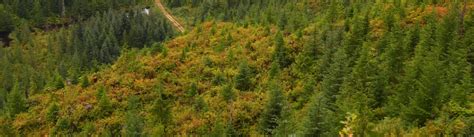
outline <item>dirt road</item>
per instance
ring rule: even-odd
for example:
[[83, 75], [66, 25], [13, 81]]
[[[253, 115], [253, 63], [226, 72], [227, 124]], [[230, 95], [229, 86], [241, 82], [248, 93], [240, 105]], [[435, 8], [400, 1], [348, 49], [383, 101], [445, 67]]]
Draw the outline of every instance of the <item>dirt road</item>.
[[174, 26], [182, 33], [185, 32], [185, 28], [168, 12], [161, 2], [161, 0], [155, 0], [156, 6], [158, 6], [158, 7], [163, 14], [173, 25]]

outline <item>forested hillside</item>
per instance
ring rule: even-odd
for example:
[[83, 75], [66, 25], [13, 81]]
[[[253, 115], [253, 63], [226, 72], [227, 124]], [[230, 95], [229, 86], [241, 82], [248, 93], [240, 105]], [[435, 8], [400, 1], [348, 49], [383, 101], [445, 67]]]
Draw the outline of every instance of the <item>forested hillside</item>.
[[[0, 48], [0, 136], [349, 136], [474, 136], [474, 2], [461, 0], [383, 0], [361, 1], [350, 0], [338, 1], [314, 0], [160, 0], [107, 1], [91, 0], [52, 1], [30, 0], [5, 0], [0, 3], [1, 31], [9, 35], [11, 42]], [[179, 33], [157, 7], [152, 6], [156, 2], [162, 2], [175, 17], [186, 27], [187, 32]], [[151, 6], [151, 14], [147, 14], [142, 9]]]

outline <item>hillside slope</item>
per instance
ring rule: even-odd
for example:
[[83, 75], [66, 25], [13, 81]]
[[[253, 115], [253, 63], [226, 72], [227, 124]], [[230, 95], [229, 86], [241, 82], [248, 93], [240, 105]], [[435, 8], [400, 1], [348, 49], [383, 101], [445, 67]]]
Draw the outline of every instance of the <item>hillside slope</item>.
[[[267, 81], [266, 69], [258, 69], [251, 81], [255, 83], [253, 92], [238, 92], [232, 110], [228, 106], [219, 94], [224, 86], [215, 80], [232, 81], [234, 76], [237, 75], [240, 62], [245, 61], [253, 68], [268, 68], [270, 63], [270, 54], [272, 50], [272, 36], [264, 33], [263, 28], [243, 28], [227, 23], [219, 23], [214, 26], [216, 30], [224, 30], [213, 33], [204, 30], [211, 30], [213, 23], [205, 23], [200, 30], [194, 30], [188, 34], [167, 42], [164, 46], [166, 50], [161, 53], [152, 53], [147, 49], [129, 51], [119, 58], [117, 62], [109, 68], [89, 76], [90, 86], [82, 88], [78, 85], [48, 94], [38, 94], [30, 100], [36, 104], [28, 113], [20, 114], [13, 124], [14, 129], [22, 130], [26, 133], [34, 133], [47, 134], [55, 123], [48, 123], [45, 118], [48, 106], [53, 102], [58, 102], [60, 108], [60, 117], [72, 122], [70, 126], [77, 128], [71, 131], [78, 131], [91, 121], [98, 133], [104, 133], [108, 126], [120, 126], [123, 122], [127, 99], [137, 95], [140, 99], [140, 116], [149, 119], [154, 119], [150, 112], [153, 107], [153, 102], [160, 94], [154, 92], [157, 85], [162, 82], [163, 89], [162, 93], [172, 104], [173, 124], [165, 125], [172, 134], [183, 134], [207, 133], [206, 125], [213, 125], [216, 119], [227, 121], [226, 117], [232, 116], [236, 124], [248, 126], [242, 129], [255, 129], [255, 123], [264, 103], [266, 85], [263, 81]], [[104, 87], [114, 110], [104, 118], [96, 118], [99, 100], [95, 97], [100, 87]], [[231, 30], [231, 46], [221, 47], [220, 41], [229, 35], [223, 35], [225, 30]], [[200, 98], [204, 99], [205, 109], [197, 110], [193, 105]], [[190, 96], [188, 92], [193, 85], [196, 86], [196, 95]], [[148, 120], [149, 128], [156, 124]], [[34, 125], [40, 125], [39, 129], [30, 127]], [[248, 41], [254, 41], [254, 44], [247, 45]], [[155, 129], [146, 129], [146, 131], [152, 131]], [[41, 132], [35, 131], [42, 128]], [[34, 130], [29, 132], [28, 128]]]
[[[131, 38], [120, 44], [120, 54], [115, 54], [109, 65], [93, 65], [97, 71], [84, 71], [75, 84], [53, 79], [53, 87], [57, 84], [62, 86], [36, 93], [23, 100], [21, 90], [15, 85], [9, 93], [5, 116], [0, 117], [0, 132], [7, 136], [158, 136], [376, 136], [468, 136], [474, 134], [474, 14], [472, 5], [464, 11], [456, 10], [460, 5], [440, 4], [435, 1], [431, 4], [415, 3], [401, 4], [378, 2], [368, 4], [356, 2], [349, 4], [335, 2], [320, 3], [316, 0], [300, 0], [295, 6], [286, 0], [280, 0], [265, 5], [266, 0], [236, 3], [232, 0], [201, 0], [202, 8], [193, 10], [201, 11], [207, 18], [194, 22], [195, 27], [179, 36], [171, 37], [172, 32], [161, 35], [147, 33], [142, 36], [151, 37], [162, 36], [156, 41], [144, 41], [140, 34], [147, 32], [150, 25], [142, 24], [132, 37], [126, 33], [118, 36]], [[266, 12], [271, 13], [281, 7], [286, 7], [282, 14], [252, 14], [242, 9], [258, 9], [259, 5], [267, 8]], [[217, 9], [225, 12], [214, 13], [207, 11], [225, 3], [233, 10]], [[306, 2], [329, 9], [317, 9], [317, 13], [306, 9]], [[167, 4], [196, 8], [188, 0]], [[155, 31], [170, 30], [170, 24], [157, 24], [167, 26]], [[17, 103], [23, 108], [14, 109]], [[161, 23], [167, 19], [159, 18]]]

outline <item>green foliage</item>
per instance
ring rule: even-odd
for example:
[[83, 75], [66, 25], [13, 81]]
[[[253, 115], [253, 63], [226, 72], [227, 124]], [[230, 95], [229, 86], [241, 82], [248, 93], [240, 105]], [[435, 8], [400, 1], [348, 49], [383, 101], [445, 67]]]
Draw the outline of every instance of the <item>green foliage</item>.
[[242, 61], [239, 67], [239, 72], [235, 78], [235, 88], [241, 91], [247, 91], [251, 89], [253, 87], [252, 82], [252, 78], [253, 76], [252, 71], [248, 65], [249, 64], [245, 61]]
[[186, 96], [189, 97], [194, 97], [198, 95], [199, 95], [198, 87], [196, 83], [192, 83], [189, 87], [186, 93]]
[[217, 85], [221, 85], [225, 83], [226, 81], [226, 80], [223, 74], [221, 73], [223, 72], [218, 72], [214, 77], [212, 80], [212, 84]]
[[45, 134], [53, 136], [168, 136], [172, 135], [193, 136], [400, 136], [464, 136], [473, 134], [472, 102], [473, 74], [474, 13], [470, 2], [465, 12], [459, 2], [393, 0], [385, 1], [258, 0], [162, 0], [179, 21], [191, 30], [172, 40], [175, 34], [166, 18], [154, 11], [149, 15], [142, 14], [141, 8], [134, 5], [153, 4], [154, 0], [49, 0], [5, 0], [0, 2], [1, 31], [14, 32], [9, 36], [14, 40], [0, 49], [0, 134], [7, 136], [37, 136]]
[[179, 61], [181, 62], [185, 62], [187, 58], [188, 47], [185, 47], [182, 51], [180, 55]]
[[89, 123], [85, 124], [82, 128], [82, 130], [80, 134], [82, 136], [92, 136], [95, 131], [95, 128], [93, 124], [92, 123]]
[[20, 91], [18, 83], [17, 85], [16, 83], [12, 90], [9, 94], [7, 99], [7, 103], [6, 105], [8, 109], [8, 113], [10, 117], [14, 118], [17, 114], [24, 112], [26, 112], [28, 108], [27, 109], [27, 104], [25, 99], [22, 93], [25, 93]]
[[48, 108], [47, 115], [46, 113], [46, 118], [49, 122], [53, 123], [57, 123], [55, 122], [59, 119], [60, 115], [59, 116], [60, 109], [57, 103], [56, 102], [52, 102]]
[[168, 55], [168, 48], [167, 47], [163, 47], [162, 52], [163, 53], [161, 53], [163, 57], [167, 57]]
[[230, 84], [227, 85], [223, 87], [225, 88], [222, 89], [222, 93], [221, 94], [223, 99], [227, 102], [232, 102], [235, 97], [235, 94], [233, 90], [233, 86]]
[[156, 115], [153, 117], [155, 118], [157, 123], [159, 123], [163, 125], [167, 125], [171, 123], [172, 121], [172, 109], [171, 111], [172, 105], [171, 107], [172, 103], [170, 100], [165, 99], [163, 92], [165, 92], [164, 91], [161, 85], [159, 85], [155, 87], [154, 92], [156, 92], [157, 95], [158, 93], [158, 97], [154, 100], [152, 108], [152, 114]]
[[71, 121], [67, 118], [59, 118], [56, 123], [56, 124], [52, 130], [51, 132], [53, 132], [50, 134], [58, 136], [62, 136], [71, 134], [72, 130], [70, 127], [72, 126], [72, 125]]
[[8, 11], [5, 7], [4, 5], [0, 5], [0, 18], [3, 20], [0, 20], [0, 32], [9, 32], [13, 30], [14, 28], [14, 22], [13, 15], [9, 12]]
[[107, 95], [106, 90], [104, 87], [100, 87], [97, 91], [96, 99], [98, 100], [98, 107], [97, 107], [95, 116], [98, 118], [102, 118], [107, 116], [111, 114], [113, 110], [112, 104], [111, 104]]
[[[12, 48], [3, 48], [1, 49], [12, 53], [12, 56], [1, 55], [2, 73], [7, 72], [12, 73], [7, 75], [0, 75], [6, 79], [1, 79], [2, 87], [8, 91], [12, 88], [11, 84], [17, 80], [22, 83], [28, 83], [19, 85], [21, 88], [30, 89], [34, 91], [39, 91], [47, 88], [47, 90], [56, 90], [64, 88], [68, 84], [77, 84], [79, 77], [86, 72], [95, 71], [102, 65], [114, 62], [124, 48], [142, 48], [154, 43], [158, 43], [173, 36], [173, 31], [170, 24], [160, 15], [147, 16], [134, 9], [129, 12], [121, 10], [104, 12], [100, 12], [90, 18], [84, 19], [80, 19], [80, 23], [72, 24], [68, 27], [55, 29], [54, 26], [60, 25], [51, 25], [45, 26], [45, 29], [55, 30], [44, 33], [40, 30], [34, 29], [28, 21], [16, 22], [17, 26], [10, 36], [13, 40], [10, 44]], [[8, 69], [18, 69], [23, 71], [13, 71]], [[17, 63], [16, 67], [10, 66]], [[73, 2], [65, 4], [68, 6]], [[32, 33], [33, 30], [39, 33]], [[49, 16], [44, 13], [43, 16]], [[86, 79], [82, 79], [84, 83]]]
[[26, 23], [20, 23], [22, 24], [11, 33], [13, 34], [10, 34], [10, 37], [20, 45], [24, 45], [30, 43], [32, 39], [32, 36], [30, 26]]
[[309, 110], [306, 118], [303, 125], [304, 125], [304, 129], [302, 129], [302, 135], [305, 136], [311, 137], [314, 136], [320, 136], [322, 135], [324, 131], [323, 126], [324, 122], [322, 118], [323, 118], [323, 112], [322, 112], [324, 108], [323, 109], [322, 103], [320, 99], [316, 98], [318, 96], [314, 96], [313, 100], [310, 103]]
[[269, 75], [270, 79], [274, 79], [275, 77], [279, 77], [277, 76], [281, 73], [280, 70], [280, 66], [278, 62], [277, 61], [273, 61], [271, 65], [271, 67], [269, 71]]
[[203, 98], [204, 97], [198, 96], [197, 95], [194, 99], [194, 105], [193, 103], [194, 109], [195, 111], [200, 112], [206, 112], [208, 110], [208, 106], [206, 102]]
[[225, 126], [222, 121], [218, 120], [220, 121], [218, 121], [215, 123], [211, 133], [210, 132], [210, 136], [214, 137], [227, 136]]
[[337, 101], [338, 106], [343, 112], [348, 113], [353, 113], [358, 116], [359, 120], [356, 124], [357, 129], [352, 129], [356, 135], [364, 136], [368, 131], [367, 122], [369, 117], [373, 115], [371, 111], [375, 109], [380, 106], [381, 102], [376, 102], [375, 97], [384, 98], [384, 93], [378, 93], [383, 91], [380, 87], [376, 74], [377, 71], [373, 60], [369, 60], [371, 59], [370, 55], [373, 55], [369, 52], [370, 48], [370, 44], [365, 44], [361, 51], [361, 56], [357, 59], [356, 64], [353, 69], [350, 75], [345, 79], [341, 88], [341, 94]]
[[0, 114], [5, 114], [7, 110], [6, 104], [7, 102], [7, 92], [0, 89]]
[[286, 99], [284, 94], [278, 82], [274, 81], [272, 81], [269, 85], [269, 89], [267, 92], [268, 99], [263, 113], [262, 114], [260, 122], [260, 128], [263, 134], [270, 135], [274, 133], [274, 129], [278, 127], [279, 123], [280, 119], [281, 121], [283, 110], [284, 112]]
[[137, 137], [144, 136], [143, 133], [143, 128], [144, 124], [143, 120], [141, 116], [139, 116], [139, 98], [135, 96], [131, 96], [128, 101], [128, 106], [127, 104], [128, 110], [126, 117], [124, 128], [124, 136], [129, 137]]
[[[399, 101], [406, 106], [406, 109], [402, 111], [402, 116], [404, 119], [417, 124], [418, 125], [424, 124], [431, 116], [431, 114], [435, 114], [436, 109], [440, 107], [441, 103], [442, 96], [443, 90], [442, 92], [443, 87], [440, 68], [441, 63], [439, 59], [440, 57], [440, 47], [436, 45], [433, 33], [435, 29], [432, 22], [422, 31], [421, 37], [421, 41], [417, 46], [415, 50], [415, 56], [412, 63], [407, 68], [407, 74], [402, 85], [401, 90], [407, 90], [399, 92]], [[416, 91], [414, 98], [407, 100], [404, 94], [412, 94], [410, 93], [406, 93], [406, 91]], [[417, 84], [413, 84], [414, 81]]]
[[88, 79], [87, 76], [85, 76], [81, 77], [80, 87], [81, 86], [83, 88], [85, 88], [89, 86], [90, 84]]
[[283, 34], [280, 32], [278, 32], [275, 37], [275, 49], [273, 53], [273, 60], [278, 63], [280, 67], [285, 68], [291, 64], [291, 60], [290, 62], [288, 51], [286, 47], [284, 46], [286, 45], [283, 38]]
[[0, 119], [2, 124], [0, 124], [0, 132], [1, 132], [3, 136], [14, 136], [17, 134], [14, 131], [13, 127], [10, 121], [7, 121], [6, 118], [4, 118], [4, 117]]

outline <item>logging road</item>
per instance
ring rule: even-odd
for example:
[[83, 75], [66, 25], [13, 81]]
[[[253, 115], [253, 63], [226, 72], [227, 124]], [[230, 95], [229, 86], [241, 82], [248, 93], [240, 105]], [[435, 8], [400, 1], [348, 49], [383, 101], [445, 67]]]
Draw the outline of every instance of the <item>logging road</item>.
[[163, 14], [173, 25], [174, 26], [182, 33], [185, 32], [185, 28], [168, 12], [161, 2], [161, 0], [155, 0], [156, 6], [158, 6], [158, 7]]

